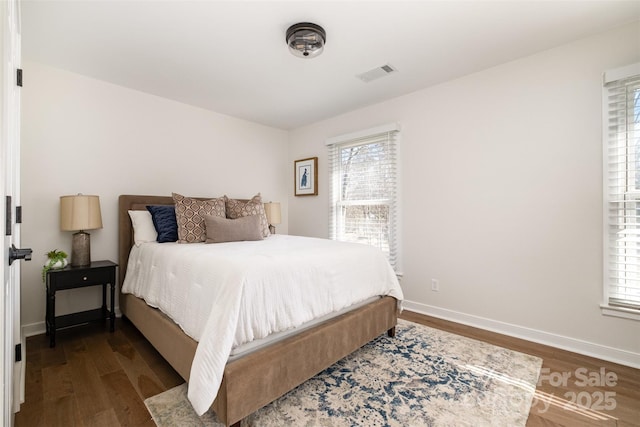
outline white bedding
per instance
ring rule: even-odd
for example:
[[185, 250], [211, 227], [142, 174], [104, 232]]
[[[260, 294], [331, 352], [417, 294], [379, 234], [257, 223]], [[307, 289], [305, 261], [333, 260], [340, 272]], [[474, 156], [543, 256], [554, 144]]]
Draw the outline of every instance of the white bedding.
[[282, 235], [273, 235], [262, 241], [213, 244], [146, 243], [132, 248], [122, 291], [145, 299], [148, 304], [158, 308], [174, 320], [190, 336], [199, 342], [191, 370], [188, 396], [196, 412], [201, 415], [210, 407], [217, 394], [227, 360], [232, 348], [277, 332], [296, 327], [315, 318], [334, 312], [377, 295], [390, 295], [401, 301], [403, 295], [394, 272], [380, 250], [363, 245], [312, 238]]

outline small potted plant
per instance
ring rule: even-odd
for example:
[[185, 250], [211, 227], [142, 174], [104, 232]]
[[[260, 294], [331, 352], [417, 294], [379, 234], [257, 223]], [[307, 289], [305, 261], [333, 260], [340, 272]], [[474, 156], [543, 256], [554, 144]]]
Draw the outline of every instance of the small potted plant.
[[44, 283], [46, 280], [46, 276], [47, 272], [51, 269], [55, 269], [64, 268], [68, 263], [68, 255], [63, 251], [59, 251], [56, 249], [47, 253], [47, 261], [44, 265], [42, 271], [42, 279]]

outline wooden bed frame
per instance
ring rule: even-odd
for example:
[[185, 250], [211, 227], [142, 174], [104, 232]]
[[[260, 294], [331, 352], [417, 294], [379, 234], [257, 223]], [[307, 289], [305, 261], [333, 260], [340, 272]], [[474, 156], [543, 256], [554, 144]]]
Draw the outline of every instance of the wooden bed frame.
[[[281, 341], [227, 363], [220, 388], [212, 407], [220, 420], [227, 426], [239, 426], [242, 419], [286, 393], [386, 331], [390, 336], [394, 336], [398, 313], [396, 300], [391, 297], [384, 297], [356, 310], [343, 314]], [[183, 378], [188, 381], [197, 343], [189, 337], [171, 320], [159, 310], [149, 306], [142, 300], [130, 294], [123, 294], [119, 292], [119, 309], [138, 329]], [[173, 198], [164, 196], [120, 195], [119, 200], [119, 283], [122, 284], [126, 273], [129, 253], [133, 243], [133, 232], [128, 210], [145, 210], [147, 205], [173, 205]]]

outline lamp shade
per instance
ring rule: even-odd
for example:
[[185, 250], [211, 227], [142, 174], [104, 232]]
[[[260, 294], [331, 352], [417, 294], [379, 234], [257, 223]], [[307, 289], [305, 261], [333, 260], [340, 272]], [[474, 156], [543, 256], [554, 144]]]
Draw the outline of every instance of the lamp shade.
[[80, 194], [69, 196], [60, 196], [60, 229], [63, 231], [72, 231], [98, 229], [103, 227], [102, 223], [99, 197], [94, 195], [85, 195]]
[[281, 210], [279, 202], [269, 202], [264, 204], [265, 211], [267, 218], [269, 225], [277, 225], [281, 223]]

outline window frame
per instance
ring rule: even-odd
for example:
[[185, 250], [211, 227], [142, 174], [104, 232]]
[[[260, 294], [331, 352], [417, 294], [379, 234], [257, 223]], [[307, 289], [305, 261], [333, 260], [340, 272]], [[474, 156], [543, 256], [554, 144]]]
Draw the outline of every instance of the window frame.
[[[329, 152], [330, 189], [329, 194], [330, 211], [329, 216], [329, 235], [331, 239], [337, 240], [342, 220], [339, 214], [343, 206], [383, 205], [387, 205], [389, 210], [389, 261], [398, 276], [401, 276], [400, 269], [400, 214], [399, 210], [400, 200], [400, 169], [399, 165], [400, 127], [397, 122], [388, 124], [330, 138], [325, 141]], [[333, 149], [338, 151], [334, 154], [339, 157], [339, 153], [342, 149], [364, 145], [372, 143], [383, 134], [389, 134], [389, 142], [392, 146], [394, 153], [392, 166], [395, 172], [395, 185], [389, 197], [377, 199], [341, 200], [341, 191], [342, 181], [341, 166], [338, 159], [332, 157]]]
[[[610, 141], [609, 130], [610, 111], [609, 106], [610, 87], [620, 81], [640, 75], [640, 62], [626, 66], [606, 71], [603, 76], [602, 95], [602, 134], [603, 164], [603, 286], [602, 290], [603, 299], [600, 306], [602, 315], [611, 316], [640, 321], [640, 307], [631, 307], [623, 305], [612, 304], [611, 284], [614, 261], [611, 260], [612, 252], [611, 242], [614, 238], [614, 233], [618, 234], [620, 230], [616, 231], [610, 220], [612, 210], [626, 210], [625, 204], [629, 201], [634, 201], [638, 204], [634, 209], [640, 209], [640, 188], [634, 186], [632, 190], [615, 193], [610, 190], [610, 180], [613, 173], [623, 173], [626, 187], [628, 181], [629, 167], [628, 169], [629, 160], [625, 160], [623, 169], [614, 169], [611, 165], [611, 154], [612, 146]], [[615, 196], [622, 197], [623, 202], [615, 202]], [[623, 207], [616, 207], [616, 203], [621, 203]], [[637, 224], [640, 228], [640, 218]], [[629, 145], [624, 145], [628, 149]]]

